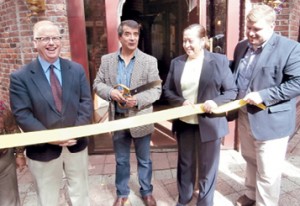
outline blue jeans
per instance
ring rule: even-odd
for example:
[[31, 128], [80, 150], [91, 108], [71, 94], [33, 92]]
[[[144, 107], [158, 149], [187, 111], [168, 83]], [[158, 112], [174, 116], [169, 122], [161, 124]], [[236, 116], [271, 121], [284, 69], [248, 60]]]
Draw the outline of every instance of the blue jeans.
[[138, 165], [137, 166], [138, 176], [140, 187], [140, 193], [142, 197], [148, 195], [152, 194], [153, 188], [151, 184], [152, 174], [152, 162], [150, 158], [150, 146], [151, 134], [141, 137], [137, 138], [133, 138], [128, 130], [118, 131], [114, 132], [113, 141], [115, 155], [116, 161], [116, 176], [115, 183], [117, 190], [117, 197], [126, 197], [129, 195], [130, 191], [128, 184], [130, 176], [130, 150], [131, 142], [133, 141], [135, 149], [137, 160]]

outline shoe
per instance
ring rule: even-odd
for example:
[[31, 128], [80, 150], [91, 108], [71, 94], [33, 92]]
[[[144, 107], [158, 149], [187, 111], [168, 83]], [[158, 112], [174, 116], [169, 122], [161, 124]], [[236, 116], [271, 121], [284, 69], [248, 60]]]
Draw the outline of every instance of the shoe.
[[142, 198], [145, 205], [146, 206], [156, 206], [156, 201], [152, 195], [149, 195], [145, 196]]
[[126, 206], [124, 205], [128, 206], [131, 205], [127, 197], [118, 197], [115, 201], [113, 205], [114, 206]]
[[239, 206], [254, 206], [255, 204], [255, 200], [253, 200], [249, 198], [245, 195], [241, 195], [243, 196], [240, 196], [236, 202], [236, 204], [234, 205]]

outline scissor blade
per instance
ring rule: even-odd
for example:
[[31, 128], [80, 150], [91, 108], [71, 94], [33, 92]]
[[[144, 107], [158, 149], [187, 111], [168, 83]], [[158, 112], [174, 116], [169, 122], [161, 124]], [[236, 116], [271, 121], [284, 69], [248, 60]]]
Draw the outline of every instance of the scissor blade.
[[162, 80], [155, 80], [157, 81], [153, 81], [138, 87], [130, 90], [130, 94], [133, 95], [134, 95], [147, 90], [153, 88], [153, 87], [158, 85], [161, 84]]

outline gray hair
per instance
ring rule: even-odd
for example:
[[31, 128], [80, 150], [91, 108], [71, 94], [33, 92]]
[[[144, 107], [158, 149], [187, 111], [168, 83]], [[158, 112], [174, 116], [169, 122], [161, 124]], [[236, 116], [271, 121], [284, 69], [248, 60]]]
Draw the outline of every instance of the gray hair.
[[119, 37], [122, 36], [123, 32], [123, 27], [126, 26], [127, 26], [134, 29], [138, 29], [139, 34], [140, 32], [140, 26], [136, 21], [132, 20], [125, 20], [123, 21], [122, 21], [118, 28], [118, 35]]
[[59, 33], [61, 33], [61, 30], [58, 25], [55, 24], [51, 21], [47, 20], [44, 20], [40, 21], [34, 24], [33, 29], [33, 35], [34, 39], [39, 36], [39, 32], [44, 28], [46, 27], [47, 28], [52, 27], [56, 28]]

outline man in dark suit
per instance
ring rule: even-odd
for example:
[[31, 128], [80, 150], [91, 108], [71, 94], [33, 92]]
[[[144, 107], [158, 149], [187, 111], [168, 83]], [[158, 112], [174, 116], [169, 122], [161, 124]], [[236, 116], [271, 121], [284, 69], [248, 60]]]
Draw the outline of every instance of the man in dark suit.
[[[38, 56], [36, 59], [15, 72], [11, 74], [10, 95], [11, 108], [18, 124], [23, 131], [27, 132], [83, 125], [91, 123], [93, 109], [90, 88], [83, 67], [79, 64], [59, 57], [62, 46], [60, 28], [51, 21], [40, 21], [35, 24], [33, 29], [35, 50], [37, 48]], [[69, 195], [73, 206], [85, 206], [89, 205], [88, 187], [88, 171], [87, 138], [73, 139], [68, 139], [70, 140], [45, 143], [26, 147], [26, 154], [28, 158], [28, 165], [36, 185], [38, 197], [38, 205], [47, 206], [57, 206], [58, 204], [62, 178], [64, 173], [66, 177], [69, 190]]]
[[[295, 97], [300, 94], [300, 47], [299, 43], [278, 35], [274, 31], [276, 15], [274, 10], [270, 7], [266, 5], [257, 5], [248, 14], [246, 20], [246, 33], [247, 39], [238, 43], [234, 53], [234, 60], [232, 66], [239, 91], [238, 98], [242, 98], [250, 104], [238, 111], [238, 133], [241, 143], [241, 151], [247, 165], [246, 170], [246, 177], [245, 184], [248, 189], [245, 194], [238, 199], [236, 205], [240, 206], [253, 205], [277, 206], [279, 200], [282, 168], [289, 138], [295, 129], [296, 105]], [[262, 110], [253, 105], [263, 103], [267, 106], [267, 110]]]

